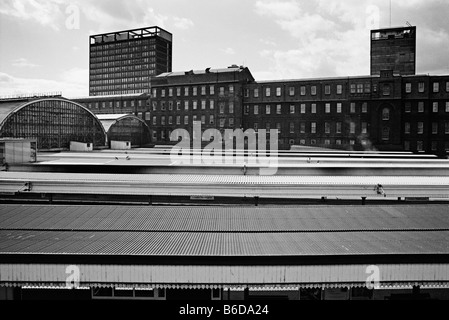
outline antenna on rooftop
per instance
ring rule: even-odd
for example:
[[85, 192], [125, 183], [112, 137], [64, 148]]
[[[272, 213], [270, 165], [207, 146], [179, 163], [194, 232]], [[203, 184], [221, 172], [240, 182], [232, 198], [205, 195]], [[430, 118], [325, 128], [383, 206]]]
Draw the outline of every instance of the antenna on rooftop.
[[412, 27], [412, 26], [407, 20], [406, 22], [407, 26]]

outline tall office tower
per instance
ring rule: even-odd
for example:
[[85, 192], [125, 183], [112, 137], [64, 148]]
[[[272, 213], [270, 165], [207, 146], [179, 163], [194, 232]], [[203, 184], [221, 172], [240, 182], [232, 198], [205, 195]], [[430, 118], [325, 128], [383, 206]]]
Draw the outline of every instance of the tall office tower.
[[172, 34], [156, 26], [146, 28], [115, 32], [90, 36], [90, 68], [89, 91], [90, 96], [131, 94], [138, 93], [150, 93], [150, 78], [159, 74], [172, 71]]
[[393, 70], [393, 74], [404, 75], [415, 75], [416, 71], [416, 27], [411, 26], [409, 27], [394, 28], [373, 30], [371, 32], [371, 75], [380, 75], [381, 70]]

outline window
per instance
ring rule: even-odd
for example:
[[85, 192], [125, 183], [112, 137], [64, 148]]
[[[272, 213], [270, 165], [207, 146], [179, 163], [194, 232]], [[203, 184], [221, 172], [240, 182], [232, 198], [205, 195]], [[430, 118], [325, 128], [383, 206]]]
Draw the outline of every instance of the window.
[[259, 113], [259, 107], [260, 106], [256, 105], [254, 107], [254, 115], [258, 115]]
[[166, 111], [166, 106], [165, 101], [162, 101], [161, 104], [161, 111]]
[[173, 88], [169, 88], [169, 97], [173, 97]]
[[389, 84], [384, 84], [383, 87], [383, 95], [385, 96], [389, 96], [391, 93], [391, 88]]
[[185, 116], [184, 119], [184, 124], [187, 125], [189, 124], [189, 116]]
[[438, 146], [438, 142], [436, 141], [432, 141], [431, 143], [431, 147], [432, 151], [436, 151]]
[[352, 102], [350, 104], [350, 113], [356, 113], [356, 103]]
[[382, 139], [383, 141], [387, 141], [390, 140], [390, 128], [388, 127], [384, 127], [382, 131]]
[[157, 125], [157, 117], [155, 116], [153, 116], [153, 122], [152, 120], [153, 125]]
[[357, 93], [363, 93], [364, 87], [364, 85], [362, 84], [357, 84]]
[[276, 96], [278, 97], [282, 96], [281, 95], [282, 90], [281, 87], [277, 87], [276, 90]]
[[371, 91], [371, 87], [370, 83], [365, 83], [365, 93], [370, 93]]
[[341, 122], [337, 122], [336, 125], [336, 132], [337, 134], [341, 134], [342, 132], [342, 124]]
[[301, 139], [300, 141], [300, 145], [305, 145], [306, 144], [306, 140], [305, 139]]
[[424, 102], [418, 102], [418, 111], [419, 113], [423, 113], [424, 111]]
[[214, 115], [210, 115], [209, 122], [209, 124], [213, 125], [215, 123], [214, 119]]
[[306, 112], [306, 105], [305, 104], [301, 104], [300, 110], [301, 108], [300, 112], [301, 110], [301, 114], [305, 114]]
[[432, 123], [432, 134], [438, 134], [438, 123], [434, 123], [436, 122]]
[[411, 113], [411, 104], [412, 103], [409, 102], [405, 103], [405, 113]]
[[411, 93], [412, 91], [412, 84], [410, 83], [406, 83], [406, 93]]
[[166, 125], [166, 118], [167, 117], [163, 116], [161, 118], [161, 125]]
[[301, 122], [300, 125], [300, 133], [302, 134], [306, 133], [306, 124], [303, 122]]
[[245, 105], [244, 108], [244, 115], [249, 115], [250, 106], [249, 105]]
[[363, 134], [367, 134], [368, 132], [367, 128], [367, 124], [366, 122], [362, 122], [361, 127], [362, 127], [361, 132]]
[[210, 101], [210, 110], [214, 110], [215, 102], [214, 100], [210, 100], [209, 103]]
[[234, 113], [234, 102], [229, 102], [229, 113], [232, 114]]
[[423, 82], [419, 82], [418, 87], [418, 89], [419, 93], [423, 93], [425, 90], [425, 83]]
[[300, 89], [300, 94], [301, 96], [305, 96], [306, 94], [306, 87], [305, 86], [301, 86]]
[[259, 125], [257, 124], [259, 123], [255, 122], [253, 128], [254, 126], [254, 129], [257, 133]]
[[295, 88], [293, 87], [289, 87], [289, 94], [290, 96], [294, 96], [295, 94]]
[[224, 102], [220, 102], [219, 105], [219, 110], [220, 114], [224, 114], [225, 112], [225, 104]]
[[215, 93], [215, 85], [214, 87], [213, 85], [209, 87], [210, 93], [210, 95], [214, 95]]
[[325, 85], [325, 95], [330, 95], [331, 93], [331, 86], [329, 85]]
[[317, 94], [317, 87], [316, 86], [312, 86], [311, 89], [311, 95], [314, 96]]
[[295, 114], [295, 106], [294, 105], [290, 105], [290, 114]]
[[177, 89], [177, 97], [180, 97], [181, 95], [181, 89], [179, 86]]
[[197, 101], [193, 101], [193, 110], [197, 110]]
[[342, 103], [337, 103], [337, 113], [342, 113]]
[[433, 102], [433, 106], [432, 109], [433, 113], [438, 113], [439, 109], [439, 103], [437, 102]]
[[187, 96], [185, 97], [189, 96], [189, 89], [190, 88], [186, 87], [184, 89], [184, 96]]
[[201, 117], [201, 122], [204, 126], [206, 123], [206, 117], [207, 116], [203, 115]]
[[271, 128], [271, 124], [268, 122], [266, 124], [266, 128], [267, 132], [269, 132]]
[[198, 87], [197, 89], [197, 87], [193, 87], [192, 90], [192, 94], [193, 96], [197, 96]]
[[172, 111], [173, 109], [173, 101], [169, 101], [169, 111]]
[[362, 113], [367, 113], [368, 111], [368, 103], [366, 102], [365, 101], [362, 105]]
[[342, 140], [338, 139], [336, 141], [336, 145], [342, 145]]
[[178, 116], [176, 118], [176, 124], [179, 125], [181, 124], [181, 118], [182, 117]]
[[310, 144], [312, 145], [316, 145], [317, 142], [316, 139], [311, 139]]
[[266, 97], [270, 97], [271, 93], [271, 87], [270, 89], [269, 87], [265, 89], [265, 95]]
[[254, 89], [254, 96], [255, 98], [259, 97], [259, 89], [255, 88], [257, 89]]
[[234, 126], [234, 118], [229, 118], [229, 126], [232, 127]]
[[173, 124], [173, 116], [169, 116], [168, 120], [168, 124], [171, 125]]
[[424, 132], [424, 123], [422, 122], [418, 122], [418, 126], [417, 133], [419, 134], [423, 134]]
[[410, 134], [411, 130], [411, 124], [408, 122], [405, 123], [404, 132], [406, 134]]
[[350, 92], [351, 94], [355, 94], [356, 92], [356, 84], [351, 84], [350, 87]]
[[157, 111], [157, 102], [155, 101], [152, 102], [152, 107], [153, 111]]
[[157, 97], [157, 89], [153, 89], [152, 92], [152, 97], [155, 98]]
[[446, 84], [446, 92], [449, 92], [449, 81], [447, 81]]
[[350, 122], [350, 134], [355, 134], [356, 128], [356, 126], [354, 122]]
[[290, 133], [293, 133], [291, 134], [295, 133], [295, 124], [292, 122], [290, 122]]
[[330, 103], [326, 103], [325, 106], [325, 113], [330, 113], [331, 111], [331, 107]]
[[225, 94], [225, 87], [220, 87], [219, 90], [219, 94], [220, 96], [224, 96]]
[[447, 120], [445, 123], [445, 134], [449, 134], [449, 123]]
[[311, 125], [311, 133], [314, 134], [316, 133], [316, 122], [312, 122]]
[[204, 110], [206, 109], [206, 100], [202, 100], [201, 103], [201, 109]]
[[276, 128], [279, 134], [282, 132], [282, 128], [281, 123], [276, 123]]
[[311, 107], [311, 113], [316, 114], [316, 104], [312, 104]]
[[406, 151], [410, 151], [410, 141], [404, 141], [404, 150]]
[[225, 125], [225, 120], [227, 119], [220, 119], [220, 124], [219, 124], [222, 129]]
[[337, 90], [336, 90], [338, 95], [341, 95], [342, 93], [342, 85], [337, 85]]
[[439, 82], [434, 82], [433, 85], [433, 93], [438, 93], [439, 91]]
[[276, 112], [278, 115], [282, 114], [282, 106], [281, 105], [277, 105], [276, 108]]
[[234, 94], [234, 85], [229, 85], [229, 92], [230, 94]]
[[423, 141], [417, 141], [417, 151], [423, 151]]
[[249, 99], [250, 91], [249, 89], [245, 89], [244, 91], [244, 95], [247, 99], [248, 97]]
[[446, 102], [445, 105], [445, 110], [448, 114], [449, 112], [449, 102]]
[[325, 122], [325, 132], [326, 134], [330, 134], [331, 129], [330, 128], [330, 124], [329, 122]]
[[330, 145], [331, 143], [329, 139], [326, 139], [324, 143], [326, 145]]
[[382, 112], [382, 120], [386, 121], [390, 120], [390, 110], [388, 108], [384, 108]]
[[271, 106], [270, 105], [266, 105], [266, 113], [267, 115], [271, 114]]
[[202, 96], [206, 95], [206, 86], [202, 86], [201, 89], [201, 95], [204, 95]]

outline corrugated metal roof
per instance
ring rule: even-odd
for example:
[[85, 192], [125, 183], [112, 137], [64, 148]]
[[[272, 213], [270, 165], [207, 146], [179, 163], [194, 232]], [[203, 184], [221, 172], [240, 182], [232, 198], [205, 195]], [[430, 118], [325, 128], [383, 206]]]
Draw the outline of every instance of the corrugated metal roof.
[[[223, 288], [244, 289], [248, 287], [252, 290], [297, 290], [301, 288], [319, 288], [366, 287], [368, 265], [328, 265], [252, 266], [232, 265], [228, 266], [204, 265], [199, 266], [179, 265], [92, 265], [81, 264], [77, 266], [80, 271], [79, 285], [84, 286], [98, 287], [141, 288], [176, 288], [180, 289], [217, 288]], [[378, 264], [381, 271], [379, 286], [381, 288], [420, 286], [438, 288], [447, 288], [449, 279], [449, 264]], [[0, 285], [13, 286], [23, 285], [40, 287], [45, 286], [62, 288], [66, 286], [67, 276], [65, 264], [0, 264]]]
[[86, 231], [21, 231], [1, 230], [0, 235], [0, 254], [54, 254], [150, 256], [210, 256], [217, 257], [236, 256], [240, 257], [265, 256], [320, 256], [379, 255], [390, 255], [449, 254], [449, 231], [430, 232], [426, 231], [370, 232], [308, 233], [214, 233], [168, 232], [108, 232]]
[[436, 185], [449, 186], [449, 177], [443, 176], [255, 176], [233, 175], [194, 175], [178, 174], [174, 175], [166, 174], [94, 174], [72, 173], [63, 173], [53, 172], [50, 174], [46, 172], [3, 172], [0, 172], [0, 180], [36, 181], [91, 181], [116, 182], [121, 181], [129, 183], [136, 182], [147, 182], [164, 184], [171, 183], [208, 184], [224, 184], [231, 185], [236, 184], [259, 185], [279, 185], [283, 184], [296, 185], [370, 185], [374, 186], [378, 184], [387, 185], [400, 185], [431, 186]]
[[150, 231], [159, 232], [164, 231], [207, 232], [292, 232], [357, 231], [420, 230], [449, 230], [449, 205], [353, 206], [318, 206], [287, 208], [215, 207], [137, 207], [115, 206], [94, 207], [90, 206], [62, 206], [18, 205], [1, 205], [0, 210], [0, 229], [7, 230], [19, 229], [24, 230], [75, 230], [84, 231], [88, 230], [97, 231], [103, 230], [110, 231]]
[[449, 254], [449, 228], [448, 205], [406, 206], [373, 206], [273, 208], [212, 208], [180, 207], [176, 208], [158, 207], [115, 207], [13, 205], [2, 205], [0, 211], [0, 253], [102, 254], [119, 255], [203, 256], [326, 255], [413, 254]]

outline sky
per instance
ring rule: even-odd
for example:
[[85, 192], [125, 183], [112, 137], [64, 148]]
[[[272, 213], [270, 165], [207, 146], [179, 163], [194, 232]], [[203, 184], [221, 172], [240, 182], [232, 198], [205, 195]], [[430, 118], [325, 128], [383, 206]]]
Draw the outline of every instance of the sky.
[[449, 74], [449, 2], [445, 0], [390, 0], [362, 0], [148, 0], [94, 0], [0, 0], [0, 96], [39, 93], [61, 92], [66, 98], [88, 96], [89, 58], [89, 35], [158, 25], [173, 34], [173, 71], [198, 70], [208, 68], [223, 68], [234, 64], [247, 66], [257, 81], [346, 76], [362, 76], [370, 74], [370, 29], [405, 26], [409, 23], [417, 28], [417, 74]]

